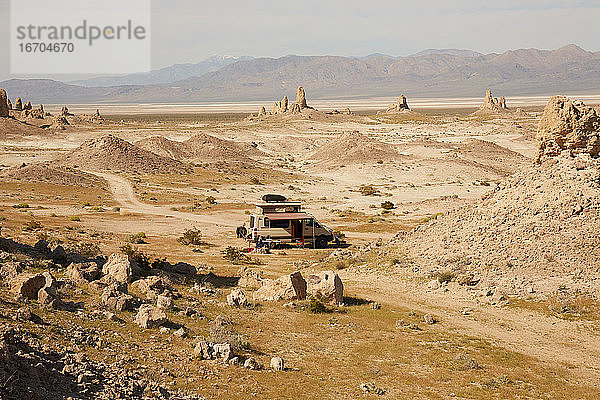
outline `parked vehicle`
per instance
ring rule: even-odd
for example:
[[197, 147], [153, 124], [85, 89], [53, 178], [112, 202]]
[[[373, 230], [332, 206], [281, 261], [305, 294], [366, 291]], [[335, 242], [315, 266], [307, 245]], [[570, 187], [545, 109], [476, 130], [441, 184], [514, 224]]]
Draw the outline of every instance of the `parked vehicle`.
[[292, 202], [279, 195], [265, 195], [262, 202], [256, 204], [256, 212], [250, 215], [249, 229], [250, 241], [270, 246], [282, 244], [295, 244], [319, 248], [325, 248], [335, 237], [332, 230], [318, 221], [314, 216], [301, 210], [302, 206], [300, 202]]

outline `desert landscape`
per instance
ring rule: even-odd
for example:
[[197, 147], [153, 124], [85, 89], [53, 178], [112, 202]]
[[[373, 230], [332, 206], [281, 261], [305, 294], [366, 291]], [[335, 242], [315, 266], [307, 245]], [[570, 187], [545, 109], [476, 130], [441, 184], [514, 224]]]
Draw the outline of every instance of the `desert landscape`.
[[[0, 388], [4, 399], [148, 399], [411, 398], [418, 399], [599, 398], [600, 377], [598, 246], [600, 119], [597, 105], [558, 95], [513, 107], [509, 93], [482, 92], [478, 107], [434, 106], [415, 108], [404, 94], [381, 109], [313, 106], [309, 92], [300, 87], [249, 114], [232, 110], [190, 113], [109, 105], [87, 113], [60, 104], [34, 105], [12, 92], [0, 91], [0, 302]], [[254, 250], [256, 244], [236, 236], [236, 227], [246, 224], [264, 194], [279, 194], [299, 203], [340, 240], [325, 247], [279, 246], [265, 252]]]

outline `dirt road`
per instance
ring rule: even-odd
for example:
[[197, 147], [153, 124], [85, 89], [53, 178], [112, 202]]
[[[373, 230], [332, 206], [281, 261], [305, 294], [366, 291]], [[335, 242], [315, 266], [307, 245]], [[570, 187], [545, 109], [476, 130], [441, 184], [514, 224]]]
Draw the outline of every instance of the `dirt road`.
[[114, 199], [119, 205], [122, 211], [126, 211], [135, 213], [168, 217], [186, 221], [223, 227], [229, 229], [238, 225], [236, 222], [218, 215], [201, 215], [171, 210], [169, 207], [153, 205], [141, 202], [136, 196], [134, 189], [130, 181], [120, 176], [110, 173], [94, 171], [84, 171], [97, 176], [107, 181], [109, 185], [109, 189]]

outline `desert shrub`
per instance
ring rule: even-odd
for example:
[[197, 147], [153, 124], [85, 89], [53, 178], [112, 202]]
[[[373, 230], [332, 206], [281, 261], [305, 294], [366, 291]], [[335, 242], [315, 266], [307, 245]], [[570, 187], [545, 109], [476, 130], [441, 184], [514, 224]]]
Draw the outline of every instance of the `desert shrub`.
[[435, 272], [434, 277], [436, 277], [440, 283], [448, 283], [452, 281], [456, 278], [456, 273], [453, 271], [440, 271], [436, 273]]
[[230, 325], [219, 322], [219, 320], [215, 320], [209, 324], [206, 337], [205, 336], [206, 341], [214, 343], [229, 343], [233, 351], [238, 352], [244, 350], [248, 350], [250, 346], [244, 336], [234, 330]]
[[183, 232], [182, 236], [177, 239], [178, 242], [184, 245], [196, 245], [196, 246], [205, 244], [202, 239], [202, 234], [199, 228], [194, 227], [194, 228], [187, 229]]
[[112, 210], [114, 212], [120, 212], [121, 210], [121, 208], [119, 207], [113, 207]]
[[71, 216], [69, 219], [70, 221], [77, 222], [81, 221], [80, 217], [78, 216]]
[[226, 260], [230, 261], [233, 265], [250, 264], [259, 265], [263, 263], [258, 258], [254, 257], [254, 258], [250, 257], [244, 252], [234, 247], [228, 246], [225, 250], [223, 256]]
[[146, 234], [143, 232], [138, 232], [137, 234], [133, 234], [128, 236], [127, 239], [128, 242], [134, 244], [144, 244], [146, 243], [144, 239], [146, 238]]
[[89, 242], [71, 242], [65, 246], [65, 251], [68, 253], [75, 253], [80, 255], [86, 258], [92, 258], [96, 257], [101, 254], [101, 250], [95, 243]]
[[147, 255], [130, 245], [132, 244], [126, 244], [120, 247], [120, 251], [129, 257], [129, 259], [136, 262], [141, 268], [146, 270], [150, 268], [150, 259]]
[[381, 203], [381, 208], [383, 208], [385, 210], [390, 210], [395, 208], [395, 206], [393, 202], [389, 201], [386, 201]]
[[250, 183], [253, 185], [263, 185], [263, 184], [260, 180], [260, 179], [256, 177], [252, 177], [250, 180]]
[[33, 221], [26, 222], [23, 228], [23, 231], [30, 232], [39, 230], [43, 228], [43, 226], [39, 221], [31, 220]]
[[309, 301], [309, 303], [308, 310], [312, 313], [314, 314], [327, 313], [331, 311], [329, 310], [321, 299], [313, 297]]
[[358, 189], [360, 193], [364, 196], [374, 196], [378, 194], [379, 190], [374, 187], [373, 185], [369, 184], [363, 184]]
[[30, 206], [26, 203], [19, 203], [14, 205], [13, 204], [13, 208], [20, 209], [28, 209]]
[[82, 205], [82, 207], [87, 207], [91, 206], [91, 203], [89, 202], [84, 202]]
[[357, 265], [358, 261], [357, 259], [352, 257], [353, 258], [349, 258], [337, 260], [333, 261], [330, 265], [333, 269], [340, 270], [348, 268]]

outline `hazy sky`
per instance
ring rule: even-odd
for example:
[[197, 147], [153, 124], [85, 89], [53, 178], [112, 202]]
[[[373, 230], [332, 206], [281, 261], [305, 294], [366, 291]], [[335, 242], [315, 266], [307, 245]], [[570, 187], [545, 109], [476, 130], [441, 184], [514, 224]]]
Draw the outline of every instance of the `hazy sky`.
[[[396, 1], [388, 0], [356, 0], [304, 1], [228, 0], [210, 1], [188, 0], [152, 0], [152, 62], [154, 69], [176, 63], [197, 62], [215, 54], [280, 57], [288, 54], [309, 55], [350, 55], [361, 56], [373, 53], [383, 53], [393, 55], [407, 55], [429, 48], [453, 48], [470, 49], [485, 53], [532, 47], [552, 50], [572, 42], [590, 51], [600, 51], [600, 1], [508, 0], [501, 1], [467, 0]], [[8, 43], [1, 41], [0, 79], [8, 79]], [[8, 0], [0, 0], [0, 27], [4, 36], [8, 36]]]

